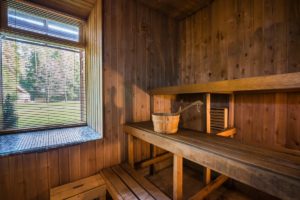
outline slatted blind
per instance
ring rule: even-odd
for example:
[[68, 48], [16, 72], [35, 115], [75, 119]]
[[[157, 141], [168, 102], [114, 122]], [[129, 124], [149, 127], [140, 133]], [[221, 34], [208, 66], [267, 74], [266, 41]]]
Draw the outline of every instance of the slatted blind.
[[31, 8], [26, 5], [12, 3], [8, 0], [5, 5], [7, 9], [5, 15], [5, 28], [2, 27], [0, 35], [0, 122], [0, 133], [14, 131], [66, 127], [86, 124], [85, 76], [85, 51], [73, 44], [80, 43], [81, 37], [81, 29], [80, 24], [67, 18], [67, 20], [60, 16], [56, 16], [40, 10], [34, 12], [34, 8]]
[[85, 22], [81, 20], [62, 14], [58, 12], [51, 11], [39, 6], [33, 6], [27, 3], [23, 3], [15, 0], [1, 0], [1, 32], [11, 36], [16, 36], [37, 41], [37, 42], [42, 41], [49, 43], [59, 44], [59, 45], [68, 47], [70, 46], [80, 48], [84, 48], [84, 40], [83, 27], [85, 26]]

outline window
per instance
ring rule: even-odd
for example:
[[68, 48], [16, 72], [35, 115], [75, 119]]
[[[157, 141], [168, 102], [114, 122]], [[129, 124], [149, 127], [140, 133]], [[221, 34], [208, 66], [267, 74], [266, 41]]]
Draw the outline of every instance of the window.
[[[63, 127], [77, 125], [86, 125], [86, 119], [85, 88], [84, 50], [69, 49], [56, 46], [52, 46], [46, 43], [38, 43], [27, 40], [7, 37], [2, 36], [0, 40], [0, 83], [1, 89], [0, 114], [2, 114], [2, 120], [0, 117], [0, 132], [24, 129], [28, 130], [53, 127]], [[33, 22], [32, 28], [36, 25]], [[18, 26], [23, 26], [21, 22]], [[55, 29], [52, 33], [55, 34]]]
[[8, 26], [10, 27], [24, 30], [41, 34], [59, 38], [77, 42], [79, 42], [79, 35], [80, 31], [78, 26], [71, 25], [64, 23], [62, 23], [37, 16], [24, 12], [17, 10], [13, 8], [8, 8], [7, 16], [8, 20]]

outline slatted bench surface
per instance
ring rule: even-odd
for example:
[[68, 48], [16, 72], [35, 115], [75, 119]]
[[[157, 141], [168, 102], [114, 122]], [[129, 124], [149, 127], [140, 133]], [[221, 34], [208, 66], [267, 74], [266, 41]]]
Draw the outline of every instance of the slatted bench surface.
[[50, 199], [53, 200], [59, 200], [66, 199], [70, 200], [75, 199], [82, 199], [87, 200], [94, 199], [100, 197], [101, 200], [104, 200], [106, 195], [106, 187], [105, 182], [101, 175], [99, 174], [98, 174], [93, 176], [78, 180], [78, 181], [73, 182], [60, 186], [51, 189], [50, 192]]
[[157, 199], [162, 200], [171, 199], [167, 196], [155, 186], [145, 178], [134, 170], [127, 164], [122, 164], [101, 170], [101, 174], [104, 179], [106, 183], [108, 192], [109, 192], [113, 199], [122, 199], [126, 200], [128, 199], [132, 200], [145, 199], [150, 200]]
[[171, 135], [155, 133], [153, 130], [153, 126], [152, 122], [140, 122], [124, 125], [124, 131], [129, 134], [148, 143], [153, 144], [174, 154], [180, 156], [225, 175], [229, 177], [249, 185], [283, 199], [299, 199], [300, 183], [300, 154], [298, 151], [282, 150], [273, 150], [242, 144], [235, 140], [206, 134], [202, 134], [198, 132], [184, 129], [180, 129], [177, 134]]

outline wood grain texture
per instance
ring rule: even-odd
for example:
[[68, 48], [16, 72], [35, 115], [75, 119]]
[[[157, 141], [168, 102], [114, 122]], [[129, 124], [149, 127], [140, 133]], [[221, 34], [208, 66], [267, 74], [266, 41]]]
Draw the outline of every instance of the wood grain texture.
[[152, 8], [160, 11], [168, 15], [177, 19], [182, 19], [205, 7], [209, 5], [213, 0], [150, 0], [152, 1], [146, 0], [139, 0], [142, 2], [146, 5]]
[[[300, 2], [292, 0], [276, 0], [272, 1], [266, 0], [230, 0], [226, 1], [216, 0], [210, 5], [202, 9], [193, 15], [179, 22], [178, 47], [178, 56], [179, 72], [178, 85], [237, 79], [243, 78], [296, 72], [300, 72], [300, 57], [296, 55], [300, 48], [300, 36], [299, 32], [300, 22]], [[299, 134], [298, 127], [299, 121], [297, 100], [300, 93], [252, 94], [240, 94], [236, 95], [234, 111], [234, 119], [237, 130], [237, 139], [245, 143], [278, 148], [289, 148], [299, 150]]]
[[[100, 103], [95, 101], [100, 95], [100, 82], [99, 78], [101, 57], [103, 51], [103, 98], [104, 108], [103, 113], [104, 117], [103, 124], [103, 139], [83, 144], [57, 149], [50, 150], [42, 153], [35, 153], [5, 157], [0, 157], [0, 193], [1, 199], [49, 199], [49, 189], [60, 185], [64, 183], [78, 180], [94, 174], [103, 168], [117, 164], [126, 159], [127, 140], [121, 126], [127, 121], [150, 120], [150, 98], [146, 91], [150, 88], [174, 84], [176, 72], [174, 53], [176, 36], [176, 22], [134, 0], [104, 0], [103, 2], [97, 1], [87, 21], [87, 57], [86, 61], [88, 76], [87, 84], [92, 85], [86, 96], [90, 99], [87, 107], [89, 115], [88, 124], [97, 131], [101, 130], [100, 114]], [[150, 154], [149, 144], [135, 142], [135, 161], [140, 161], [149, 158]], [[163, 108], [170, 109], [170, 104], [161, 104]], [[101, 17], [103, 17], [103, 28], [101, 24]], [[101, 6], [105, 12], [101, 14]], [[103, 44], [101, 44], [101, 37], [103, 37]]]
[[96, 0], [46, 0], [48, 1], [42, 0], [25, 0], [27, 1], [41, 5], [61, 12], [66, 13], [70, 15], [75, 16], [82, 19], [88, 19], [89, 16], [94, 7], [94, 4], [98, 1]]
[[145, 141], [171, 152], [172, 153], [209, 168], [217, 172], [225, 175], [260, 190], [283, 199], [297, 199], [300, 186], [299, 176], [300, 174], [300, 166], [299, 152], [289, 150], [281, 151], [270, 150], [266, 148], [261, 148], [243, 144], [233, 139], [205, 134], [199, 134], [199, 132], [182, 129], [176, 134], [170, 135], [154, 133], [153, 129], [153, 125], [150, 121], [146, 122], [132, 123], [125, 126], [125, 132]]
[[191, 93], [215, 93], [226, 94], [236, 92], [242, 92], [257, 91], [255, 92], [278, 91], [299, 91], [300, 87], [300, 72], [295, 72], [293, 73], [288, 73], [272, 75], [237, 79], [233, 80], [215, 81], [199, 84], [192, 84], [175, 86], [158, 88], [151, 90], [151, 94], [156, 95], [158, 94], [161, 95], [190, 94]]
[[176, 200], [182, 200], [183, 198], [183, 159], [181, 156], [174, 154], [173, 157], [173, 199]]

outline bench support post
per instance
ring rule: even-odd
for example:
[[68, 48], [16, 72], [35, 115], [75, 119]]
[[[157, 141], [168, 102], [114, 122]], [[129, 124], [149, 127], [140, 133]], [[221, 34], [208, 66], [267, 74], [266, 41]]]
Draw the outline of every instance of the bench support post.
[[133, 136], [129, 134], [128, 135], [128, 163], [133, 169], [134, 167], [134, 147]]
[[181, 200], [182, 198], [183, 179], [183, 158], [180, 156], [174, 154], [173, 159], [173, 199], [176, 200]]
[[[206, 95], [206, 130], [207, 134], [210, 134], [211, 132], [211, 95], [212, 94], [208, 93]], [[211, 170], [208, 168], [204, 167], [203, 176], [203, 181], [205, 185], [209, 184], [211, 180]]]

